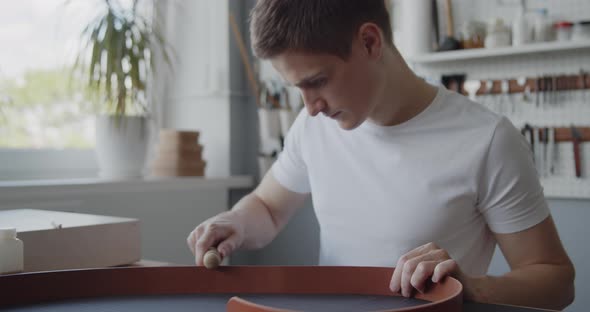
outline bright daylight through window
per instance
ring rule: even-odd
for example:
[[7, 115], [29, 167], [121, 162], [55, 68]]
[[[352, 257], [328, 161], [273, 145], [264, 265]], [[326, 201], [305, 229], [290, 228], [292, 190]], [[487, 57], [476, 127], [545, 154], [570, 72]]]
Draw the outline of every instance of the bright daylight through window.
[[81, 34], [84, 27], [96, 14], [97, 8], [102, 8], [102, 0], [21, 0], [17, 1], [0, 1], [0, 149], [35, 149], [92, 148], [94, 144], [94, 118], [84, 88], [86, 80], [72, 75], [77, 53], [82, 50]]

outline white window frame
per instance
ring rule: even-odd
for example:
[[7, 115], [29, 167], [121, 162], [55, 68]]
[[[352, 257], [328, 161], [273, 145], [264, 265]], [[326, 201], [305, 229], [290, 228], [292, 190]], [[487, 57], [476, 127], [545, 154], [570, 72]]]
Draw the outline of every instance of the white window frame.
[[48, 179], [65, 179], [97, 177], [97, 166], [95, 153], [94, 149], [81, 150], [73, 149], [18, 149], [0, 148], [0, 180], [25, 180]]
[[[203, 43], [200, 41], [186, 47], [184, 38], [176, 38], [178, 27], [191, 27], [191, 36], [195, 36], [194, 31], [202, 31], [202, 41], [211, 41], [209, 50], [199, 51], [215, 59], [185, 59], [193, 67], [206, 69], [196, 72], [204, 77], [186, 76], [187, 69], [176, 68], [178, 77], [160, 76], [166, 83], [155, 83], [151, 97], [155, 103], [153, 108], [158, 127], [192, 128], [197, 123], [203, 132], [202, 144], [206, 146], [204, 157], [208, 159], [207, 176], [229, 176], [230, 141], [229, 143], [229, 120], [223, 125], [209, 117], [219, 113], [228, 118], [231, 92], [229, 88], [229, 64], [228, 57], [216, 51], [229, 47], [229, 25], [217, 18], [226, 16], [229, 9], [228, 2], [209, 0], [205, 2], [181, 3], [180, 7], [169, 8], [171, 1], [156, 1], [157, 10], [161, 10], [161, 14], [154, 14], [154, 18], [161, 18], [166, 30], [165, 35], [170, 36], [169, 41], [172, 45], [179, 44], [175, 47], [180, 58], [194, 57], [193, 51]], [[94, 150], [58, 149], [22, 149], [16, 150], [0, 147], [0, 181], [45, 179], [64, 180], [75, 178], [98, 178], [98, 167]], [[190, 80], [190, 85], [182, 86], [180, 99], [170, 96], [178, 90], [164, 90], [164, 84], [172, 84], [168, 79]], [[190, 24], [195, 22], [194, 14], [201, 14], [203, 18], [195, 19], [201, 23], [215, 23], [213, 29], [218, 35], [211, 34], [211, 28]], [[203, 104], [186, 106], [184, 102], [191, 103], [197, 99]], [[213, 100], [220, 101], [225, 105], [209, 105]], [[194, 86], [197, 80], [203, 80], [206, 84]], [[184, 18], [181, 25], [177, 25], [179, 16]], [[164, 62], [156, 60], [156, 68]], [[217, 40], [225, 37], [221, 44]], [[191, 11], [190, 16], [185, 11]], [[203, 100], [206, 95], [207, 101]]]
[[[48, 148], [42, 148], [38, 149], [28, 148], [15, 149], [11, 148], [0, 147], [0, 181], [37, 180], [65, 180], [81, 178], [98, 178], [98, 172], [99, 170], [96, 158], [96, 153], [94, 148], [84, 149], [64, 148], [66, 149]], [[158, 16], [154, 14], [154, 19]], [[160, 108], [153, 108], [157, 110]]]

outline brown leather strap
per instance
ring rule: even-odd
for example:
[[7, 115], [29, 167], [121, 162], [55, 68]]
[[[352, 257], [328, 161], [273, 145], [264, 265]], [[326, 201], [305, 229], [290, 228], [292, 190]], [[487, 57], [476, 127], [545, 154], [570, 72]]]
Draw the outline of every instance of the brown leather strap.
[[[189, 266], [185, 267], [158, 267], [116, 268], [30, 273], [0, 276], [0, 307], [11, 305], [77, 298], [134, 295], [144, 295], [233, 293], [250, 294], [329, 294], [392, 295], [388, 286], [393, 272], [393, 268], [361, 267], [289, 266], [227, 266], [212, 270], [201, 267]], [[424, 294], [417, 294], [416, 298], [433, 302], [411, 311], [437, 311], [444, 307], [444, 311], [461, 311], [462, 287], [458, 281], [449, 277], [440, 283], [432, 285]], [[235, 300], [240, 308], [240, 300]], [[265, 311], [263, 310], [247, 310], [243, 311]]]

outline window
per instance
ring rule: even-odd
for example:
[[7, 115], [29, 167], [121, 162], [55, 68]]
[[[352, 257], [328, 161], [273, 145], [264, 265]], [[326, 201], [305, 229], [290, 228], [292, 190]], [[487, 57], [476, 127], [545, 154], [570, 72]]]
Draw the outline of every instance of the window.
[[[94, 153], [94, 117], [83, 91], [84, 81], [71, 78], [72, 69], [81, 43], [80, 35], [84, 27], [95, 17], [98, 10], [105, 8], [103, 0], [21, 0], [17, 1], [0, 1], [0, 180], [47, 178], [69, 178], [95, 176], [96, 164]], [[133, 4], [133, 0], [112, 0], [124, 6]]]
[[89, 148], [93, 146], [93, 132], [92, 117], [87, 110], [81, 87], [83, 82], [70, 78], [71, 69], [75, 59], [75, 54], [80, 43], [79, 36], [83, 24], [88, 21], [93, 10], [97, 5], [96, 1], [33, 0], [26, 1], [0, 1], [0, 81], [0, 148], [38, 149]]

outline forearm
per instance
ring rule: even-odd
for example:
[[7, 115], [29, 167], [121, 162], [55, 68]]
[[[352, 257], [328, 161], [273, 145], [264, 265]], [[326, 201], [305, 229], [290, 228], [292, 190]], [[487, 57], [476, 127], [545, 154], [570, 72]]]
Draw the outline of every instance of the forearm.
[[549, 309], [563, 309], [573, 301], [574, 295], [574, 268], [570, 265], [536, 264], [514, 270], [502, 276], [487, 276], [466, 278], [463, 282], [465, 286], [465, 299], [478, 302], [507, 304], [542, 308]]
[[262, 248], [273, 240], [278, 234], [280, 227], [274, 219], [267, 206], [253, 193], [252, 193], [242, 198], [238, 203], [235, 204], [230, 213], [234, 214], [238, 218], [244, 223], [244, 242], [242, 248], [249, 249], [255, 249]]

